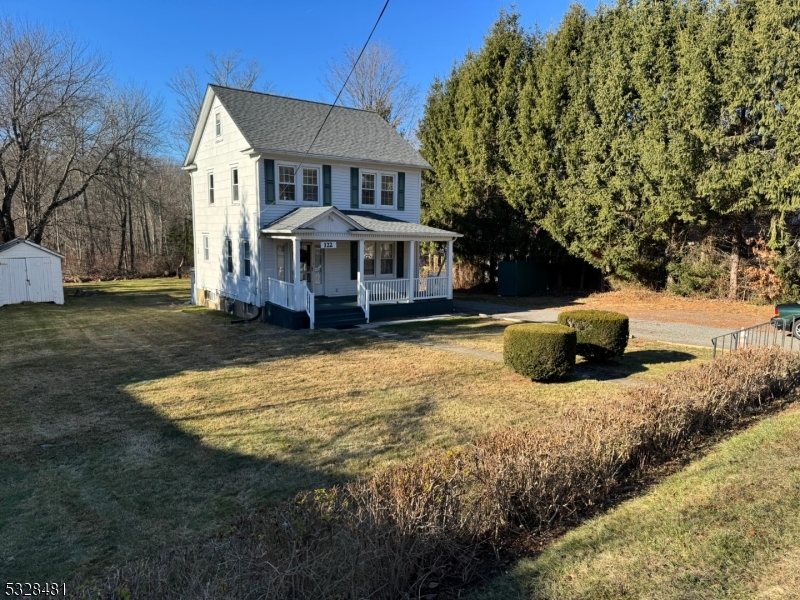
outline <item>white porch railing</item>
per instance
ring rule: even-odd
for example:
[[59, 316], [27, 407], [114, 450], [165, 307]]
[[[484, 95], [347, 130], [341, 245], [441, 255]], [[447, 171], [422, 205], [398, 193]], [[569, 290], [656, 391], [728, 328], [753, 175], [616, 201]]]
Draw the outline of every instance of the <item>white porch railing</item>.
[[268, 296], [269, 302], [291, 310], [295, 310], [295, 286], [291, 283], [275, 279], [270, 277], [268, 280]]
[[360, 279], [360, 272], [357, 283], [357, 298], [358, 304], [364, 312], [366, 321], [368, 324], [370, 320], [370, 292], [364, 285]]
[[410, 279], [394, 279], [392, 280], [375, 280], [365, 281], [364, 285], [369, 292], [370, 302], [374, 304], [385, 302], [409, 301], [409, 291]]
[[415, 278], [413, 287], [414, 295], [414, 299], [448, 298], [449, 294], [449, 277], [424, 277], [422, 278]]
[[293, 311], [304, 311], [308, 314], [310, 322], [310, 328], [314, 330], [315, 320], [315, 306], [314, 295], [309, 289], [305, 281], [298, 285], [268, 277], [268, 296], [269, 302]]
[[310, 323], [310, 329], [313, 330], [315, 325], [315, 295], [310, 291], [306, 282], [303, 282], [302, 291], [304, 303], [303, 304], [305, 310], [309, 317]]

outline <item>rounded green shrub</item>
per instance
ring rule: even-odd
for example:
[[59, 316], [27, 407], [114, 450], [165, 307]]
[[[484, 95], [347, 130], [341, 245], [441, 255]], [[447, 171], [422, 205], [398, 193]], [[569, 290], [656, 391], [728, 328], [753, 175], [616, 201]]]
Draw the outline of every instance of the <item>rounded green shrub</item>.
[[504, 363], [517, 372], [536, 381], [545, 381], [565, 378], [575, 366], [577, 337], [574, 330], [566, 326], [551, 324], [524, 323], [506, 327], [504, 335]]
[[592, 310], [575, 310], [561, 313], [558, 318], [558, 323], [569, 327], [575, 330], [577, 334], [577, 354], [591, 361], [603, 361], [615, 356], [620, 356], [624, 353], [629, 337], [629, 320], [627, 316], [616, 312]]

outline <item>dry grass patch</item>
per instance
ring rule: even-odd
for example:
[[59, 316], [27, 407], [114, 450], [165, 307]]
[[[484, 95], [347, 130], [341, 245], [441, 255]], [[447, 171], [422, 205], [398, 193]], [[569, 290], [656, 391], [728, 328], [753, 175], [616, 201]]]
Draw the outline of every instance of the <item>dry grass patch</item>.
[[769, 418], [717, 446], [710, 454], [658, 485], [643, 497], [632, 500], [568, 533], [537, 558], [522, 560], [510, 574], [470, 597], [474, 600], [507, 600], [517, 598], [544, 600], [723, 598], [732, 600], [800, 598], [800, 408], [795, 408]]
[[[111, 282], [68, 286], [65, 306], [29, 305], [0, 308], [4, 339], [0, 351], [0, 377], [5, 383], [0, 395], [0, 572], [16, 580], [44, 580], [82, 570], [93, 572], [155, 552], [158, 548], [189, 543], [213, 534], [238, 514], [292, 497], [297, 492], [344, 482], [420, 452], [462, 445], [499, 427], [521, 427], [555, 418], [564, 411], [616, 395], [618, 386], [591, 378], [554, 385], [536, 385], [492, 362], [397, 342], [383, 341], [361, 332], [293, 332], [259, 324], [234, 326], [213, 311], [187, 309], [188, 281], [166, 279]], [[89, 295], [72, 296], [77, 287]]]

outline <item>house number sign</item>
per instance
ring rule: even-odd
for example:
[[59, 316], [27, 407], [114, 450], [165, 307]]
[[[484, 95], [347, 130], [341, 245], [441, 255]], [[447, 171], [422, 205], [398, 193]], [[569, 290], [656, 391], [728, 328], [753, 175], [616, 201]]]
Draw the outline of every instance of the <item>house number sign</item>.
[[324, 249], [336, 249], [338, 243], [334, 242], [321, 242], [321, 248]]

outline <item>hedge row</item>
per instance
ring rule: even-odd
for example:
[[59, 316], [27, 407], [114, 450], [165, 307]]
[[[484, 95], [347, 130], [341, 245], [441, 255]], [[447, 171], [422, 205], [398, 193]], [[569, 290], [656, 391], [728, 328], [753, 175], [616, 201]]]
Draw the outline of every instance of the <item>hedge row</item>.
[[577, 334], [577, 354], [591, 361], [603, 361], [616, 356], [622, 356], [628, 343], [629, 335], [629, 320], [627, 316], [616, 312], [591, 310], [574, 310], [559, 314], [557, 322], [575, 330]]
[[468, 447], [407, 462], [356, 483], [301, 495], [292, 504], [268, 509], [237, 521], [232, 532], [198, 545], [165, 551], [152, 558], [112, 571], [102, 580], [74, 582], [75, 596], [83, 598], [222, 598], [241, 597], [296, 598], [372, 598], [376, 600], [424, 596], [446, 576], [468, 577], [479, 561], [492, 554], [484, 551], [509, 543], [520, 529], [543, 531], [562, 525], [605, 501], [651, 466], [672, 458], [696, 435], [727, 430], [743, 419], [774, 404], [800, 384], [800, 356], [775, 350], [747, 349], [716, 361], [671, 375], [663, 383], [629, 391], [619, 401], [595, 403], [590, 409], [574, 410], [532, 431], [505, 430], [477, 441]]

